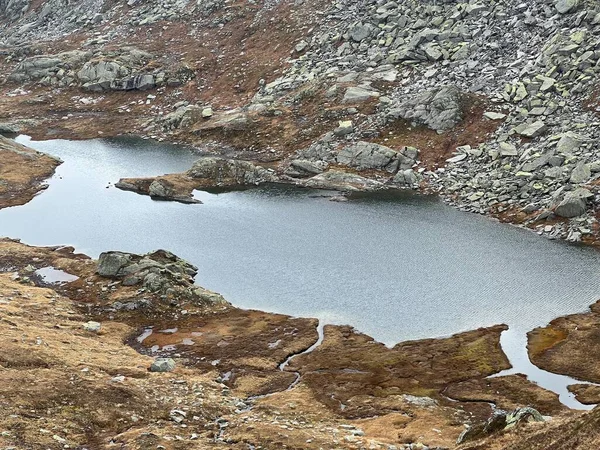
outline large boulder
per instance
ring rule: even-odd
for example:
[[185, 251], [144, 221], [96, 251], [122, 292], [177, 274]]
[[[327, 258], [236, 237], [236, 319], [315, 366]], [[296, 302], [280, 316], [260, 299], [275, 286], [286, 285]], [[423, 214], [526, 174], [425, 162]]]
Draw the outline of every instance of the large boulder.
[[330, 190], [335, 190], [348, 192], [375, 191], [384, 188], [383, 184], [377, 181], [366, 178], [358, 175], [336, 170], [329, 170], [321, 174], [315, 176], [303, 182], [303, 186], [311, 188]]
[[556, 0], [555, 5], [556, 10], [561, 14], [566, 14], [577, 10], [581, 4], [581, 0]]
[[343, 98], [342, 103], [358, 103], [377, 98], [381, 95], [378, 92], [371, 88], [363, 87], [349, 87], [346, 91]]
[[584, 214], [586, 210], [586, 200], [594, 196], [588, 189], [580, 188], [574, 191], [567, 193], [564, 198], [555, 209], [555, 214], [561, 217], [568, 218], [578, 217]]
[[289, 167], [285, 170], [285, 174], [292, 177], [302, 177], [313, 176], [317, 174], [321, 173], [327, 168], [328, 164], [323, 161], [312, 161], [304, 159], [295, 159], [290, 161]]
[[575, 184], [579, 184], [587, 182], [591, 176], [591, 170], [589, 165], [582, 162], [579, 162], [572, 171], [570, 177], [570, 182]]
[[495, 410], [489, 419], [485, 422], [476, 424], [471, 426], [461, 433], [457, 440], [457, 444], [461, 444], [470, 441], [483, 438], [492, 434], [515, 427], [518, 424], [525, 421], [532, 422], [545, 422], [544, 417], [536, 409], [529, 407], [517, 408], [511, 412], [507, 412], [502, 410]]
[[191, 301], [201, 305], [212, 304], [227, 304], [222, 296], [216, 293], [208, 291], [194, 284], [194, 278], [197, 273], [197, 267], [178, 257], [172, 253], [164, 250], [159, 250], [143, 255], [114, 251], [105, 252], [101, 254], [98, 261], [97, 272], [98, 276], [119, 280], [123, 286], [136, 286], [150, 293], [158, 295], [162, 298], [167, 298], [172, 301], [183, 300]]
[[338, 163], [342, 164], [362, 170], [369, 169], [384, 170], [394, 174], [399, 169], [404, 170], [409, 169], [415, 164], [418, 154], [418, 150], [411, 147], [405, 147], [398, 152], [390, 148], [377, 144], [363, 141], [359, 141], [343, 148], [338, 154], [336, 159]]
[[430, 128], [439, 132], [447, 131], [458, 125], [464, 118], [463, 108], [462, 104], [463, 100], [461, 91], [456, 86], [445, 86], [440, 88], [424, 92], [415, 98], [405, 102], [399, 107], [390, 111], [389, 116], [394, 119], [402, 118]]
[[207, 156], [196, 161], [190, 170], [188, 170], [187, 175], [193, 178], [207, 180], [212, 186], [232, 186], [255, 185], [267, 182], [273, 182], [277, 181], [276, 176], [270, 171], [260, 166], [254, 165], [252, 162], [229, 159], [219, 157]]

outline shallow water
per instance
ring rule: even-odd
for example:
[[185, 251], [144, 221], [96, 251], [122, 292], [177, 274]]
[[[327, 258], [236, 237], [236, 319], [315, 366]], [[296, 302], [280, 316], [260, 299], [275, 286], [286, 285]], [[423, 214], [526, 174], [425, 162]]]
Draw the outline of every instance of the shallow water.
[[[159, 248], [169, 249], [199, 267], [198, 284], [221, 293], [236, 306], [322, 319], [324, 323], [350, 324], [390, 346], [401, 340], [436, 337], [498, 323], [507, 323], [511, 330], [503, 336], [503, 347], [516, 367], [544, 385], [560, 391], [566, 381], [536, 375], [524, 352], [524, 334], [560, 315], [582, 311], [600, 297], [600, 253], [590, 249], [547, 240], [527, 231], [447, 207], [435, 198], [412, 195], [363, 196], [345, 204], [314, 197], [314, 191], [279, 187], [268, 187], [223, 194], [195, 193], [204, 205], [190, 205], [156, 201], [111, 186], [121, 177], [148, 176], [187, 170], [198, 155], [187, 149], [136, 140], [70, 142], [66, 141], [31, 142], [23, 136], [18, 141], [64, 159], [48, 189], [28, 204], [0, 211], [0, 235], [15, 237], [34, 245], [71, 245], [95, 258], [102, 251], [119, 250], [143, 253]], [[563, 401], [579, 406], [564, 393]]]

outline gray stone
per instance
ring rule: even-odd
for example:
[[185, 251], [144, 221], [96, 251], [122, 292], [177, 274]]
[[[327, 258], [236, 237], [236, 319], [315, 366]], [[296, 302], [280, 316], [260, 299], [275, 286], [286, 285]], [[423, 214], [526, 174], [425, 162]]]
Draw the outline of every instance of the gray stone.
[[587, 182], [591, 176], [591, 172], [590, 167], [586, 164], [580, 161], [576, 166], [571, 173], [570, 178], [570, 182], [575, 184], [579, 184]]
[[121, 269], [131, 262], [129, 254], [111, 251], [109, 252], [105, 252], [100, 254], [98, 262], [97, 274], [104, 277], [114, 278], [118, 276]]
[[562, 135], [556, 144], [556, 148], [558, 152], [565, 154], [570, 154], [577, 150], [585, 140], [584, 138], [572, 132], [569, 132]]
[[277, 180], [276, 176], [265, 168], [255, 165], [252, 162], [229, 159], [218, 157], [203, 157], [196, 161], [187, 174], [193, 178], [204, 179], [210, 180], [211, 185], [217, 186], [256, 185], [267, 182], [273, 182]]
[[352, 40], [356, 42], [360, 42], [367, 38], [370, 34], [372, 28], [368, 25], [358, 24], [353, 27], [349, 30], [349, 35]]
[[414, 186], [418, 184], [420, 180], [420, 176], [412, 169], [405, 169], [407, 170], [402, 170], [397, 173], [394, 177], [392, 181], [396, 184], [403, 186]]
[[460, 123], [464, 119], [464, 114], [462, 108], [462, 95], [459, 89], [453, 86], [446, 86], [441, 88], [424, 92], [415, 98], [404, 103], [398, 108], [390, 111], [390, 116], [395, 119], [400, 118], [414, 121], [419, 124], [425, 125], [434, 130], [441, 132], [450, 130]]
[[570, 218], [581, 216], [586, 212], [586, 199], [593, 195], [586, 189], [577, 189], [577, 190], [567, 193], [564, 198], [554, 210], [555, 214], [561, 217]]
[[303, 183], [304, 186], [317, 189], [335, 190], [352, 192], [365, 191], [375, 191], [383, 188], [385, 186], [381, 183], [355, 174], [352, 174], [337, 170], [328, 170], [328, 171], [310, 178]]
[[516, 146], [510, 143], [506, 142], [502, 142], [501, 144], [500, 142], [500, 155], [503, 156], [518, 156], [518, 154]]
[[485, 117], [491, 120], [501, 120], [505, 118], [506, 118], [506, 114], [494, 112], [484, 112], [484, 117]]
[[543, 121], [537, 121], [530, 124], [523, 124], [515, 128], [515, 131], [519, 134], [525, 137], [532, 138], [538, 137], [547, 131], [547, 127]]
[[176, 365], [174, 360], [170, 358], [158, 358], [150, 365], [150, 372], [170, 372], [174, 370]]
[[390, 172], [394, 172], [398, 169], [397, 152], [387, 147], [369, 142], [360, 141], [344, 148], [343, 148], [337, 156], [337, 162], [348, 166], [355, 167], [360, 170], [369, 169], [386, 170]]
[[349, 87], [346, 91], [342, 100], [343, 103], [358, 103], [366, 101], [372, 99], [377, 98], [381, 95], [376, 91], [361, 87]]
[[312, 176], [323, 172], [327, 168], [327, 163], [320, 161], [315, 162], [303, 159], [296, 159], [290, 161], [290, 169], [285, 173], [291, 176]]
[[556, 0], [555, 5], [557, 11], [561, 14], [566, 14], [572, 12], [573, 12], [579, 8], [580, 4], [580, 0]]
[[100, 331], [102, 325], [98, 322], [93, 321], [89, 321], [85, 323], [84, 323], [82, 327], [85, 330], [91, 332], [96, 332]]

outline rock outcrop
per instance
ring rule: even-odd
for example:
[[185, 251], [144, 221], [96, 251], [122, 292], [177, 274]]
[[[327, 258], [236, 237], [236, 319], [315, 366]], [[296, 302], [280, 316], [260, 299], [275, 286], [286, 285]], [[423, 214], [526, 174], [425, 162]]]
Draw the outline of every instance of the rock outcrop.
[[154, 252], [143, 255], [114, 251], [101, 253], [98, 261], [97, 272], [98, 276], [120, 280], [123, 286], [137, 286], [150, 293], [159, 295], [174, 301], [182, 300], [195, 302], [199, 304], [228, 304], [221, 296], [194, 285], [194, 278], [197, 273], [197, 268], [168, 251], [159, 250]]

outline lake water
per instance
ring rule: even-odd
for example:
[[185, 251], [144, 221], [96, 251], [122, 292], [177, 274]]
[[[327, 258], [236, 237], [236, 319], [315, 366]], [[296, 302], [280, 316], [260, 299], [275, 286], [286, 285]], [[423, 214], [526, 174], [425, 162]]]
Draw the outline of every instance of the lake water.
[[564, 403], [582, 408], [565, 389], [572, 380], [539, 370], [530, 364], [524, 348], [526, 332], [559, 316], [584, 310], [600, 297], [600, 252], [538, 237], [534, 233], [450, 208], [435, 198], [415, 195], [365, 195], [344, 204], [317, 197], [313, 191], [274, 186], [221, 194], [196, 192], [203, 205], [163, 202], [113, 188], [120, 177], [150, 176], [187, 170], [199, 154], [184, 148], [133, 139], [74, 142], [60, 140], [35, 142], [20, 136], [19, 142], [64, 159], [46, 190], [27, 205], [0, 210], [0, 235], [18, 238], [31, 245], [70, 245], [94, 258], [107, 249], [143, 253], [163, 247], [199, 266], [198, 284], [221, 293], [236, 306], [321, 319], [326, 323], [349, 324], [389, 345], [404, 340], [443, 336], [488, 325], [506, 322], [511, 329], [502, 336], [503, 347], [517, 370], [528, 374], [531, 379], [560, 393]]

